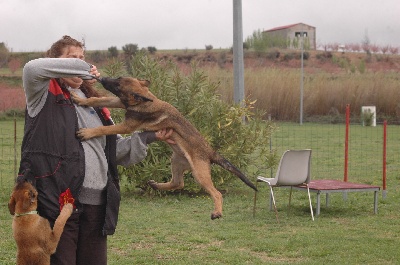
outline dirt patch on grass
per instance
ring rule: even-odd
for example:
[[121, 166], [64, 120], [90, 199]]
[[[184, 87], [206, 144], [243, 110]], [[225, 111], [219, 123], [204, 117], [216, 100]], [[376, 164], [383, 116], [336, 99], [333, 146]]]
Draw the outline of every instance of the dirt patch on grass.
[[22, 110], [25, 108], [26, 104], [25, 95], [23, 89], [20, 87], [16, 87], [12, 86], [2, 83], [0, 83], [0, 112], [12, 109]]

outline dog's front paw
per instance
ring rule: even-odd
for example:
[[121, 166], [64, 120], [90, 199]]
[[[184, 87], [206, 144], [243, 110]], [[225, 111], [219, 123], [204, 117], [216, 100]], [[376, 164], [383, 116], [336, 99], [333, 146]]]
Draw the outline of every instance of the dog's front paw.
[[88, 140], [94, 137], [92, 135], [91, 137], [90, 129], [86, 128], [82, 128], [78, 130], [76, 134], [79, 139], [84, 140]]
[[75, 93], [77, 92], [71, 91], [70, 93], [71, 95], [71, 99], [72, 97], [73, 102], [80, 106], [87, 106], [86, 99], [80, 97]]
[[61, 214], [67, 214], [69, 216], [72, 214], [73, 210], [73, 204], [69, 203], [68, 203], [64, 205], [61, 211]]

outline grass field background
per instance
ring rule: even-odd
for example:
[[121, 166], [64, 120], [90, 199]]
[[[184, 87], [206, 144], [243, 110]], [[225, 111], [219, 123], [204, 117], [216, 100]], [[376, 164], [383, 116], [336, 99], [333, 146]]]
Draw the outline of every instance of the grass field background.
[[[109, 237], [109, 264], [377, 264], [399, 264], [400, 231], [399, 220], [400, 214], [399, 171], [400, 126], [388, 125], [388, 162], [387, 195], [384, 199], [380, 191], [377, 215], [373, 214], [373, 193], [349, 193], [346, 199], [340, 194], [330, 194], [330, 208], [325, 207], [323, 199], [320, 216], [312, 223], [305, 192], [295, 191], [290, 211], [287, 206], [289, 192], [285, 189], [276, 189], [276, 197], [280, 220], [278, 225], [273, 212], [269, 211], [269, 192], [266, 186], [259, 186], [257, 214], [253, 218], [253, 191], [238, 180], [224, 187], [224, 210], [222, 219], [212, 221], [209, 216], [214, 205], [208, 195], [202, 194], [192, 195], [144, 196], [123, 191], [119, 223], [115, 235]], [[285, 149], [311, 148], [313, 152], [312, 159], [312, 179], [343, 179], [344, 151], [344, 140], [345, 126], [340, 124], [318, 124], [308, 123], [301, 125], [290, 123], [277, 123], [278, 129], [272, 139], [271, 146], [280, 156]], [[372, 127], [364, 127], [355, 123], [350, 129], [349, 168], [349, 181], [382, 186], [382, 126]], [[14, 155], [13, 121], [0, 121], [0, 163], [1, 204], [0, 219], [0, 264], [15, 264], [15, 254], [16, 250], [11, 228], [12, 218], [7, 209], [7, 204], [13, 181]], [[20, 155], [19, 150], [23, 127], [23, 122], [19, 119], [16, 124], [17, 132], [17, 159]], [[263, 168], [262, 158], [255, 158], [255, 167], [266, 175], [270, 174], [272, 170]], [[315, 209], [316, 197], [312, 193], [312, 201]], [[248, 176], [254, 181], [256, 176]]]

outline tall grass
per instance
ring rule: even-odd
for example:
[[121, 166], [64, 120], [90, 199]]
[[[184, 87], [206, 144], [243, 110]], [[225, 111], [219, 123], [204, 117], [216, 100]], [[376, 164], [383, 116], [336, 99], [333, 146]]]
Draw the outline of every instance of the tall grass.
[[[332, 113], [344, 114], [346, 105], [349, 104], [353, 110], [361, 110], [361, 106], [373, 105], [377, 107], [377, 117], [389, 119], [397, 122], [400, 117], [400, 72], [367, 72], [363, 74], [340, 73], [334, 74], [323, 72], [304, 74], [304, 117], [308, 118], [317, 116], [332, 115]], [[271, 67], [273, 68], [250, 68], [245, 70], [245, 96], [257, 100], [256, 107], [265, 110], [276, 120], [296, 121], [299, 117], [300, 99], [300, 90], [301, 74], [300, 69], [284, 69]], [[219, 91], [225, 100], [233, 100], [233, 84], [232, 71], [215, 67], [204, 69], [211, 80], [220, 82]]]
[[[377, 56], [375, 62], [367, 63], [364, 56], [350, 53], [345, 55], [335, 54], [322, 60], [323, 55], [318, 52], [311, 52], [310, 58], [305, 61], [304, 86], [304, 118], [310, 120], [323, 116], [344, 113], [346, 104], [350, 104], [353, 110], [360, 110], [362, 105], [376, 105], [378, 119], [388, 119], [393, 123], [400, 123], [400, 71], [398, 71], [398, 56], [385, 56], [386, 61]], [[246, 96], [257, 100], [256, 107], [266, 111], [274, 120], [295, 121], [299, 118], [301, 72], [299, 59], [283, 60], [284, 56], [268, 58], [268, 54], [263, 57], [255, 57], [250, 53], [246, 53], [245, 82], [245, 90]], [[201, 67], [212, 82], [216, 81], [220, 82], [219, 92], [226, 101], [233, 101], [233, 86], [232, 55], [226, 51], [215, 49], [207, 52], [191, 51], [159, 51], [156, 56], [161, 60], [168, 58], [174, 60], [180, 65], [183, 72], [187, 72], [191, 61], [198, 61]], [[0, 68], [1, 82], [9, 85], [21, 86], [20, 76], [21, 72], [20, 68], [13, 76], [7, 68]], [[290, 52], [290, 50], [280, 50], [281, 53]], [[95, 65], [102, 66], [107, 61]], [[27, 54], [28, 58], [34, 56], [31, 54]]]

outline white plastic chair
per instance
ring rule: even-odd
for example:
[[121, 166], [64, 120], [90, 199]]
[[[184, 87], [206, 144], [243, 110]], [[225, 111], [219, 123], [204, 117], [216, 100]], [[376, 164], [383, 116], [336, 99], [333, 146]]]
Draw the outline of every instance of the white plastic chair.
[[[268, 178], [260, 176], [257, 177], [257, 182], [264, 182], [268, 184], [270, 188], [270, 200], [272, 199], [274, 209], [277, 221], [279, 222], [277, 210], [274, 197], [273, 188], [278, 187], [290, 187], [289, 208], [291, 203], [292, 188], [296, 186], [302, 186], [306, 185], [308, 194], [310, 208], [312, 219], [314, 222], [314, 217], [310, 194], [308, 185], [311, 179], [310, 174], [311, 149], [305, 149], [303, 150], [289, 150], [285, 151], [281, 158], [277, 171], [275, 178]], [[257, 198], [256, 193], [254, 199], [253, 217], [255, 215], [256, 203]], [[270, 204], [270, 210], [271, 208], [271, 202]]]

